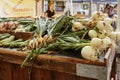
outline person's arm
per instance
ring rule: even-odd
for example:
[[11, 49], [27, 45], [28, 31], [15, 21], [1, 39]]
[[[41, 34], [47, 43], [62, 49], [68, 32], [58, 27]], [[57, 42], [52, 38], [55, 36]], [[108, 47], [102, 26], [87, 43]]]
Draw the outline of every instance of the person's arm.
[[45, 13], [45, 17], [48, 17], [48, 13], [46, 11]]

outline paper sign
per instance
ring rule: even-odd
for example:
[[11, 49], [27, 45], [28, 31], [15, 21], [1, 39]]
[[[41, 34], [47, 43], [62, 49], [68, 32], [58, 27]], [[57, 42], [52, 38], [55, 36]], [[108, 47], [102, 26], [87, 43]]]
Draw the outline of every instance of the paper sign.
[[35, 0], [0, 0], [0, 17], [20, 17], [31, 16], [35, 16], [36, 12], [36, 7]]

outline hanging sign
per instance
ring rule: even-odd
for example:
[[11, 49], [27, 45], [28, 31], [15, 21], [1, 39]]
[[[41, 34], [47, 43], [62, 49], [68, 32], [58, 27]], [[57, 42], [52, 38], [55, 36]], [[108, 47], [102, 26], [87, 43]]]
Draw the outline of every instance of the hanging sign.
[[36, 7], [35, 0], [0, 0], [0, 17], [24, 17], [31, 16], [35, 16], [36, 12]]

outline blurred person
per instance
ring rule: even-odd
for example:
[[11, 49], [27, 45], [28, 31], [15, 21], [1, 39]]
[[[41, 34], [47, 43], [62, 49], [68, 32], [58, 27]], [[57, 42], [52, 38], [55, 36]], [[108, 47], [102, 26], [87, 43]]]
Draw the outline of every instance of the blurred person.
[[49, 3], [48, 5], [48, 9], [45, 13], [45, 16], [49, 18], [54, 18], [55, 13], [54, 8], [54, 4], [53, 3]]
[[110, 5], [108, 4], [106, 4], [103, 12], [108, 14], [110, 9]]
[[112, 15], [111, 19], [112, 18], [115, 20], [114, 23], [111, 24], [113, 27], [115, 31], [117, 27], [117, 16], [118, 18], [117, 11], [117, 3], [113, 8]]
[[103, 13], [106, 13], [110, 18], [112, 15], [112, 11], [113, 7], [109, 4], [106, 4], [105, 8], [104, 9]]
[[110, 7], [108, 16], [111, 18], [112, 18], [114, 14], [113, 11], [114, 7], [111, 5], [110, 5], [109, 9]]
[[116, 4], [113, 9], [114, 18], [115, 16], [117, 19], [117, 4]]

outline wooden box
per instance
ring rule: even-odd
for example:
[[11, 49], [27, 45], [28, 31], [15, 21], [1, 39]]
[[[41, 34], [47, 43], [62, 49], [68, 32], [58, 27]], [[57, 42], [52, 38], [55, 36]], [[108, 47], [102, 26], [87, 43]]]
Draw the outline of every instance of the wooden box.
[[24, 40], [30, 39], [34, 37], [32, 36], [35, 35], [31, 32], [20, 32], [8, 31], [4, 31], [0, 30], [0, 34], [4, 33], [8, 33], [15, 36], [16, 38], [20, 38]]
[[31, 80], [110, 80], [111, 77], [115, 77], [116, 72], [115, 65], [115, 53], [113, 49], [109, 49], [104, 58], [104, 61], [102, 62], [90, 61], [82, 59], [74, 58], [65, 56], [57, 55], [51, 55], [43, 54], [39, 55], [34, 65], [34, 67], [30, 75], [29, 72], [29, 66], [32, 64], [28, 63], [25, 68], [21, 68], [20, 65], [26, 57], [27, 53], [22, 52], [13, 50], [6, 49], [0, 48], [0, 80], [28, 80], [31, 76]]
[[[18, 51], [17, 51], [14, 49], [12, 49], [0, 48], [0, 80], [36, 80], [110, 80], [111, 78], [115, 78], [116, 70], [116, 58], [115, 49], [109, 48], [111, 49], [108, 49], [107, 53], [103, 56], [101, 61], [93, 61], [82, 59], [78, 57], [68, 56], [61, 54], [40, 54], [37, 58], [37, 59], [34, 64], [34, 66], [31, 73], [29, 73], [30, 66], [32, 65], [31, 63], [27, 63], [25, 67], [23, 68], [20, 67], [20, 66], [27, 55], [29, 53]], [[18, 33], [14, 33], [14, 35], [16, 34], [18, 35]], [[20, 35], [19, 35], [19, 36], [24, 37]]]

